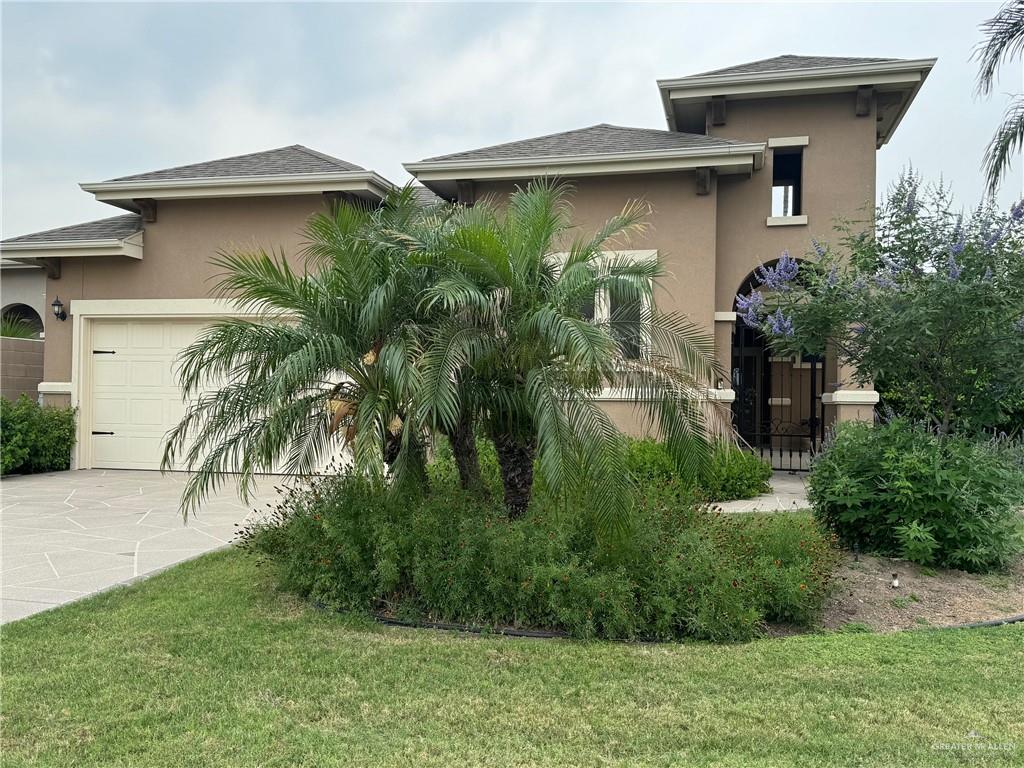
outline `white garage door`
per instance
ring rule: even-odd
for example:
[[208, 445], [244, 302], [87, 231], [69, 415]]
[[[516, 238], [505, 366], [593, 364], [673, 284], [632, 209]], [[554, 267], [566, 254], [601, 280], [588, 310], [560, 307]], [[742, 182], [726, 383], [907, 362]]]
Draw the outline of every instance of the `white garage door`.
[[92, 465], [97, 468], [140, 469], [159, 469], [166, 433], [181, 420], [185, 409], [178, 384], [175, 358], [182, 349], [192, 342], [209, 321], [208, 320], [97, 320], [93, 322], [91, 348], [83, 351], [91, 368], [91, 391], [88, 395], [91, 408]]

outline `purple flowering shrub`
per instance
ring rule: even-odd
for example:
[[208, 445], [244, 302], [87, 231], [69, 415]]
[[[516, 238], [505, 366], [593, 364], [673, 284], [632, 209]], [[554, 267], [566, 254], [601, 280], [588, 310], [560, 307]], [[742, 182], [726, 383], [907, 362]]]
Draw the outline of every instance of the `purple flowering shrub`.
[[848, 224], [839, 227], [840, 239], [835, 249], [815, 240], [805, 258], [798, 262], [785, 252], [775, 265], [757, 270], [758, 287], [749, 295], [736, 298], [741, 321], [764, 332], [780, 354], [836, 354], [855, 371], [854, 380], [841, 386], [872, 381], [887, 407], [901, 415], [928, 422], [940, 431], [1022, 430], [1011, 415], [1024, 399], [1024, 200], [1003, 213], [985, 204], [966, 214], [951, 210], [948, 192], [941, 187], [925, 188], [913, 173], [903, 175], [876, 211], [875, 232], [855, 230]]

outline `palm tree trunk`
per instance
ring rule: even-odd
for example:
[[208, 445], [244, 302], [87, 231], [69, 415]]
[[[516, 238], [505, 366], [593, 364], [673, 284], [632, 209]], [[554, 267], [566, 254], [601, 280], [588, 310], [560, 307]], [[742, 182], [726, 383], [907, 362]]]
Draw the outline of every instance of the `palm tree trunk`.
[[464, 414], [461, 418], [456, 428], [447, 435], [452, 449], [459, 475], [460, 487], [465, 490], [479, 491], [483, 486], [480, 470], [472, 419]]
[[536, 448], [534, 439], [508, 435], [497, 435], [494, 439], [504, 490], [504, 501], [509, 519], [514, 520], [522, 517], [528, 508], [531, 498], [534, 469], [534, 460]]

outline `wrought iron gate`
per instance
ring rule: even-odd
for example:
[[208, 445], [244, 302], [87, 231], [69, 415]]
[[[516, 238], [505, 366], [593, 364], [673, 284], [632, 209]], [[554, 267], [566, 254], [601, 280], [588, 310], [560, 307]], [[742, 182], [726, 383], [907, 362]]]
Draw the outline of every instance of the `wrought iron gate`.
[[825, 367], [823, 359], [809, 356], [799, 359], [774, 356], [761, 333], [740, 322], [735, 323], [732, 352], [732, 385], [737, 397], [733, 404], [733, 419], [738, 434], [753, 450], [771, 463], [774, 470], [804, 471], [810, 468], [810, 460], [824, 438], [825, 416], [821, 397], [825, 384]]

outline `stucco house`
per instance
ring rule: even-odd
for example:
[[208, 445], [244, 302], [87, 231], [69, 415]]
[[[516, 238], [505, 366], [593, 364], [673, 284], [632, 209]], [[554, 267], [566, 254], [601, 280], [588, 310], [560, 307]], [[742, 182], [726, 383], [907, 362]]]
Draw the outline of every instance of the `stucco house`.
[[[729, 373], [708, 396], [732, 404], [740, 435], [780, 467], [800, 468], [828, 421], [871, 418], [877, 393], [853, 386], [834, 360], [773, 359], [760, 336], [736, 321], [735, 295], [745, 290], [756, 266], [774, 261], [786, 249], [796, 256], [806, 252], [812, 236], [828, 239], [837, 216], [869, 223], [876, 194], [876, 151], [890, 139], [936, 60], [785, 56], [657, 82], [668, 126], [663, 131], [604, 124], [411, 162], [404, 167], [432, 194], [469, 205], [485, 196], [501, 196], [534, 177], [559, 176], [575, 184], [574, 218], [589, 230], [620, 210], [628, 199], [642, 198], [652, 204], [651, 226], [643, 240], [630, 245], [636, 258], [662, 258], [671, 276], [655, 296], [664, 306], [684, 312], [714, 334], [720, 363]], [[47, 313], [44, 376], [40, 391], [45, 400], [78, 405], [80, 438], [74, 459], [76, 467], [156, 468], [164, 433], [179, 419], [183, 409], [172, 370], [174, 357], [209, 320], [235, 311], [209, 295], [210, 259], [221, 247], [255, 243], [297, 254], [304, 219], [344, 195], [378, 201], [394, 185], [373, 171], [298, 145], [81, 185], [84, 191], [126, 212], [110, 218], [4, 240], [2, 256], [45, 268], [47, 305], [59, 299], [67, 319]], [[633, 423], [630, 406], [610, 398], [606, 408], [627, 427]]]

